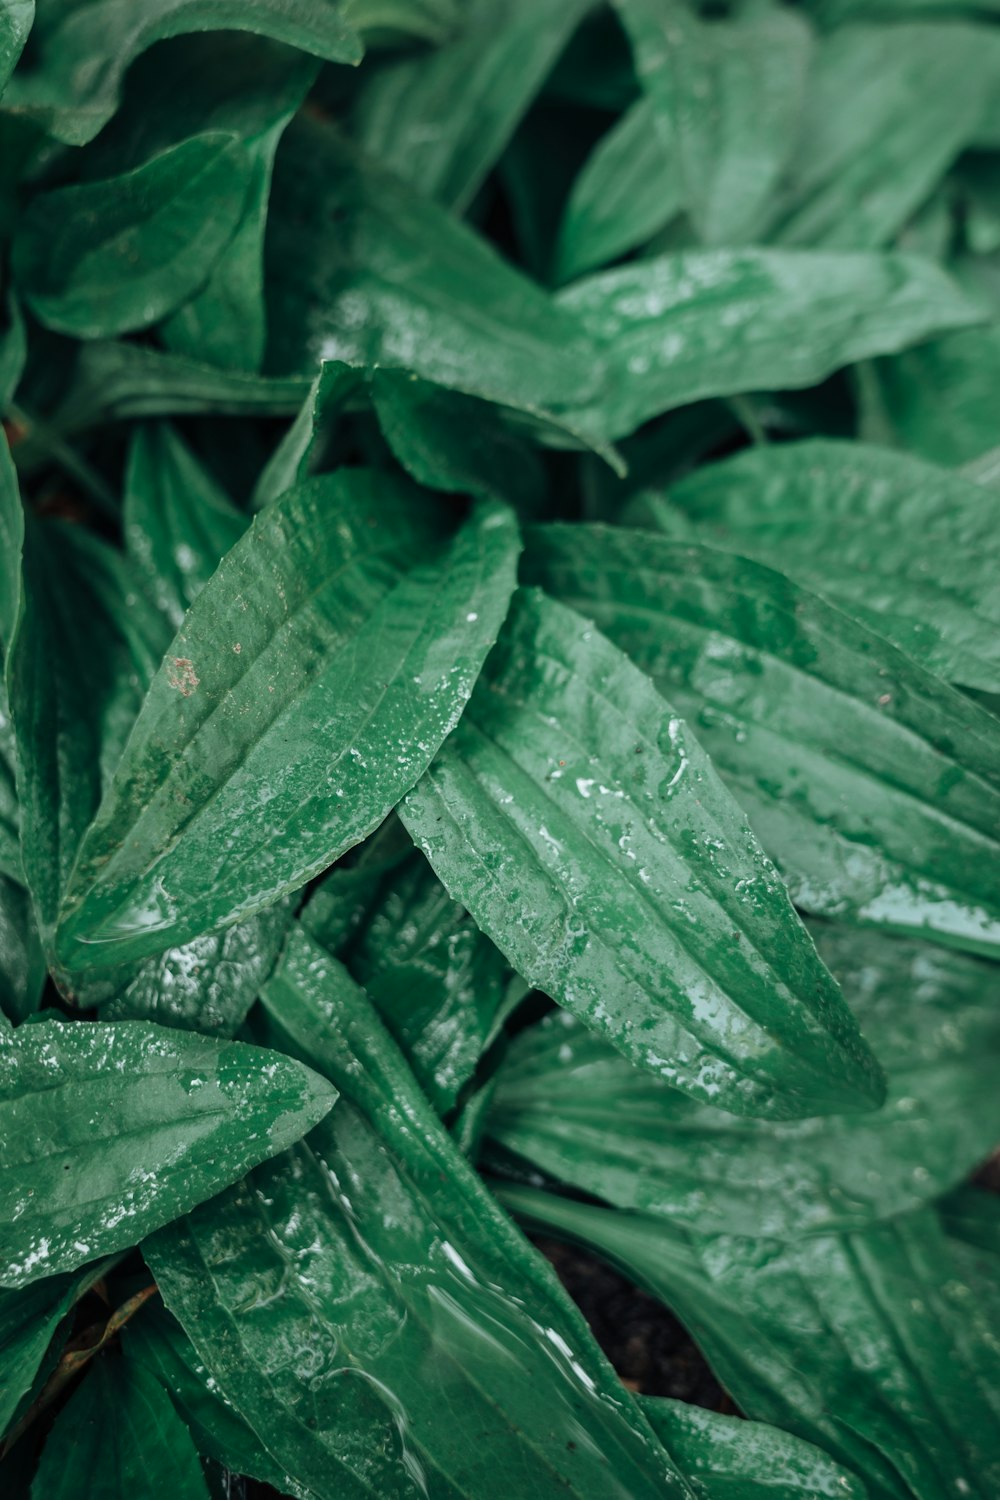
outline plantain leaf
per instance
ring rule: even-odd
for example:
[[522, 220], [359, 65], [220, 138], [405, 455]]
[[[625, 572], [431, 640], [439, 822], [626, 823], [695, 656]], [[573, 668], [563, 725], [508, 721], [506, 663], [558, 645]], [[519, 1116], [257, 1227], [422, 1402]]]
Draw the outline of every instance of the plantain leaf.
[[[957, 476], [913, 458], [856, 442], [816, 440], [748, 450], [721, 464], [702, 467], [672, 488], [668, 499], [705, 527], [705, 540], [771, 564], [834, 600], [934, 671], [964, 685], [991, 691], [1000, 690], [1000, 582], [990, 560], [991, 543], [1000, 522], [1000, 498]], [[645, 503], [642, 514], [658, 525], [658, 501]]]
[[933, 1211], [926, 1209], [852, 1235], [807, 1238], [781, 1244], [775, 1240], [695, 1236], [646, 1216], [611, 1212], [519, 1187], [503, 1189], [501, 1200], [533, 1227], [588, 1244], [672, 1308], [691, 1330], [720, 1378], [748, 1417], [771, 1423], [818, 1445], [864, 1480], [872, 1494], [891, 1500], [948, 1500], [957, 1493], [975, 1500], [990, 1500], [1000, 1476], [997, 1328], [980, 1305]]
[[995, 392], [1000, 373], [1000, 326], [993, 323], [983, 328], [971, 329], [935, 340], [890, 359], [879, 360], [876, 365], [880, 413], [888, 430], [876, 440], [889, 441], [935, 463], [956, 467], [978, 458], [996, 446]]
[[994, 718], [880, 638], [771, 569], [709, 548], [679, 544], [647, 531], [579, 526], [535, 529], [529, 552], [529, 579], [594, 615], [599, 625], [648, 672], [692, 724], [788, 882], [794, 901], [808, 911], [925, 936], [988, 955], [996, 953], [1000, 935], [1000, 888], [995, 881], [1000, 727]]
[[4, 91], [25, 44], [34, 19], [35, 5], [33, 0], [4, 0], [0, 16], [0, 97]]
[[168, 1479], [171, 1493], [178, 1500], [210, 1500], [192, 1438], [159, 1382], [139, 1364], [100, 1355], [60, 1414], [46, 1443], [32, 1487], [32, 1500], [69, 1500], [79, 1493], [80, 1473], [87, 1474], [87, 1493], [96, 1500], [119, 1500], [130, 1493], [139, 1494]]
[[169, 313], [199, 289], [232, 238], [244, 214], [253, 165], [241, 142], [218, 131], [192, 137], [120, 177], [57, 189], [36, 197], [24, 216], [13, 249], [13, 270], [25, 303], [46, 326], [77, 337], [98, 338], [147, 327]]
[[681, 0], [615, 0], [634, 50], [637, 72], [652, 108], [652, 122], [667, 150], [676, 154], [685, 205], [703, 243], [733, 245], [754, 238], [795, 140], [811, 49], [811, 31], [803, 19], [784, 7], [760, 4], [729, 21], [703, 21]]
[[267, 1036], [318, 1061], [342, 1089], [340, 1129], [320, 1130], [269, 1169], [146, 1242], [143, 1249], [169, 1309], [177, 1317], [224, 1398], [296, 1483], [320, 1494], [467, 1497], [492, 1493], [498, 1474], [511, 1472], [527, 1494], [557, 1486], [568, 1495], [620, 1500], [691, 1494], [536, 1253], [513, 1231], [447, 1137], [361, 992], [340, 966], [300, 932], [264, 993]]
[[52, 1277], [15, 1290], [0, 1290], [0, 1434], [6, 1433], [16, 1416], [25, 1396], [32, 1387], [67, 1315], [90, 1287], [101, 1278], [114, 1262], [102, 1261], [74, 1273]]
[[975, 306], [941, 270], [924, 261], [902, 255], [744, 249], [682, 252], [638, 262], [579, 281], [558, 296], [555, 307], [574, 318], [592, 340], [606, 369], [598, 398], [575, 397], [571, 410], [575, 420], [589, 431], [614, 441], [656, 415], [706, 397], [817, 384], [838, 368], [873, 355], [891, 353], [948, 329], [982, 320]]
[[13, 1022], [20, 1022], [37, 1009], [46, 977], [46, 966], [33, 913], [30, 894], [18, 881], [0, 873], [0, 1012]]
[[590, 7], [590, 0], [508, 0], [499, 9], [492, 0], [466, 0], [459, 31], [430, 57], [406, 56], [379, 69], [361, 91], [353, 119], [354, 130], [364, 148], [425, 194], [461, 214], [502, 152], [562, 49]]
[[699, 1500], [813, 1500], [817, 1497], [838, 1496], [845, 1500], [868, 1500], [868, 1491], [858, 1478], [832, 1461], [819, 1449], [773, 1426], [722, 1415], [679, 1400], [644, 1398], [639, 1404], [666, 1447], [676, 1454]]
[[131, 442], [125, 484], [123, 523], [126, 547], [139, 573], [146, 579], [149, 595], [175, 630], [180, 626], [187, 611], [225, 553], [239, 540], [248, 523], [168, 423], [138, 426]]
[[880, 1102], [880, 1073], [785, 895], [778, 878], [690, 730], [641, 673], [583, 618], [536, 592], [518, 594], [508, 625], [459, 727], [400, 809], [401, 818], [453, 898], [461, 902], [529, 984], [553, 996], [632, 1060], [701, 1100], [740, 1112], [780, 1117], [868, 1108]]
[[138, 960], [250, 916], [306, 882], [371, 831], [422, 772], [457, 720], [508, 606], [518, 545], [513, 519], [506, 507], [480, 506], [457, 531], [433, 498], [402, 482], [364, 470], [344, 470], [294, 488], [260, 514], [199, 595], [159, 669], [106, 795], [76, 861], [57, 936], [60, 960], [68, 972]]
[[643, 98], [631, 106], [597, 144], [573, 184], [561, 219], [555, 253], [554, 280], [561, 284], [596, 269], [647, 242], [673, 219], [682, 207], [682, 190], [676, 154], [664, 139], [668, 127], [664, 118], [656, 122], [651, 100]]
[[0, 1033], [0, 1109], [4, 1118], [5, 1169], [0, 1191], [4, 1224], [0, 1285], [18, 1287], [129, 1245], [239, 1178], [248, 1168], [286, 1148], [328, 1112], [337, 1093], [302, 1065], [259, 1048], [189, 1036], [144, 1022], [78, 1025], [49, 1020]]
[[189, 32], [245, 30], [281, 42], [332, 62], [357, 63], [363, 54], [360, 40], [345, 19], [341, 0], [208, 0], [144, 0], [140, 7], [131, 0], [97, 0], [67, 9], [42, 31], [33, 69], [17, 78], [18, 87], [9, 91], [8, 103], [36, 116], [57, 139], [77, 146], [94, 138], [116, 111], [125, 73], [132, 62], [154, 43]]
[[501, 1070], [487, 1126], [494, 1142], [531, 1166], [619, 1207], [661, 1216], [700, 1234], [732, 1233], [784, 1237], [855, 1229], [920, 1207], [956, 1186], [990, 1153], [1000, 1136], [994, 1062], [1000, 1038], [993, 966], [947, 949], [817, 924], [812, 929], [821, 956], [839, 980], [868, 1041], [889, 1074], [886, 1106], [874, 1114], [778, 1123], [748, 1120], [693, 1103], [659, 1081], [635, 1069], [565, 1012], [556, 1012], [513, 1040]]

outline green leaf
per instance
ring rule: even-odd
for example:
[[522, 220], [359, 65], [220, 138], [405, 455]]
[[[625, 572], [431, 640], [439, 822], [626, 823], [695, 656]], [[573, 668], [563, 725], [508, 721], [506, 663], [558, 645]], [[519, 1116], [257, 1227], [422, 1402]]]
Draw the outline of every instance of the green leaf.
[[504, 1188], [500, 1199], [533, 1227], [588, 1244], [672, 1308], [697, 1339], [713, 1368], [744, 1412], [817, 1444], [864, 1479], [872, 1494], [890, 1500], [992, 1500], [1000, 1480], [1000, 1365], [996, 1326], [980, 1304], [932, 1210], [898, 1218], [862, 1233], [781, 1242], [728, 1236], [697, 1238], [656, 1219], [586, 1206], [524, 1188]]
[[208, 1500], [209, 1494], [191, 1436], [159, 1382], [138, 1363], [101, 1355], [60, 1413], [45, 1445], [31, 1492], [33, 1500], [73, 1500], [80, 1492], [80, 1475], [86, 1475], [87, 1495], [95, 1500], [119, 1500], [130, 1494], [152, 1493], [152, 1488], [167, 1485], [174, 1500]]
[[503, 1020], [509, 970], [503, 956], [478, 929], [463, 908], [453, 901], [419, 854], [413, 853], [404, 866], [393, 869], [354, 937], [346, 961], [349, 970], [368, 993], [440, 1115], [452, 1110]]
[[0, 1104], [6, 1153], [0, 1200], [4, 1229], [0, 1285], [17, 1287], [127, 1246], [235, 1181], [250, 1167], [286, 1148], [328, 1112], [337, 1093], [309, 1070], [285, 1057], [235, 1042], [218, 1042], [141, 1022], [69, 1024], [51, 1020], [0, 1033]]
[[287, 897], [246, 920], [215, 934], [203, 935], [145, 961], [134, 975], [130, 975], [100, 1012], [105, 1020], [138, 1019], [214, 1036], [233, 1037], [240, 1028], [279, 956], [292, 916], [292, 899]]
[[640, 1405], [666, 1448], [675, 1455], [700, 1500], [814, 1500], [822, 1495], [850, 1500], [868, 1500], [868, 1491], [856, 1476], [843, 1469], [818, 1448], [773, 1426], [718, 1414], [683, 1401], [660, 1398], [642, 1398]]
[[570, 413], [587, 429], [613, 441], [663, 412], [707, 397], [778, 388], [798, 388], [816, 384], [841, 367], [876, 354], [889, 354], [941, 331], [981, 320], [976, 308], [942, 271], [925, 261], [901, 255], [744, 249], [682, 252], [638, 262], [579, 281], [558, 296], [556, 307], [576, 319], [593, 341], [605, 365], [605, 381], [597, 399], [575, 398]]
[[0, 10], [0, 98], [4, 91], [25, 44], [34, 19], [35, 7], [34, 0], [4, 0]]
[[241, 142], [221, 133], [206, 133], [173, 146], [122, 177], [57, 189], [35, 198], [24, 216], [14, 244], [13, 269], [25, 302], [46, 326], [77, 337], [98, 338], [150, 326], [190, 297], [204, 282], [236, 230], [244, 214], [253, 166]]
[[457, 531], [436, 499], [390, 476], [354, 469], [308, 481], [262, 511], [199, 594], [158, 672], [77, 862], [59, 926], [58, 953], [68, 972], [133, 961], [247, 917], [303, 884], [372, 831], [421, 774], [458, 719], [508, 606], [519, 543], [509, 510], [481, 505]]
[[349, 401], [363, 384], [363, 371], [340, 362], [323, 360], [302, 405], [295, 418], [260, 474], [251, 501], [251, 509], [258, 510], [293, 486], [311, 476], [321, 463], [332, 429]]
[[310, 935], [333, 956], [342, 958], [349, 945], [364, 924], [368, 911], [375, 903], [383, 887], [391, 890], [391, 879], [414, 854], [412, 843], [396, 814], [392, 813], [374, 833], [330, 870], [314, 888], [300, 915], [300, 923]]
[[77, 527], [58, 527], [32, 519], [24, 554], [22, 614], [6, 663], [11, 716], [17, 737], [18, 793], [20, 801], [24, 874], [33, 896], [43, 944], [49, 950], [60, 900], [82, 840], [126, 741], [162, 643], [162, 629], [155, 611], [145, 602], [123, 559], [93, 535]]
[[[1000, 581], [991, 557], [1000, 517], [1000, 499], [964, 479], [913, 458], [856, 442], [816, 440], [750, 449], [725, 462], [698, 469], [669, 492], [669, 499], [706, 528], [705, 540], [771, 564], [835, 601], [934, 671], [964, 685], [991, 691], [1000, 690]], [[643, 508], [656, 525], [657, 501]]]
[[21, 563], [24, 540], [24, 518], [17, 477], [6, 434], [0, 435], [0, 663], [10, 646], [15, 633], [21, 606]]
[[30, 895], [19, 882], [0, 873], [0, 1010], [9, 1020], [20, 1022], [37, 1009], [46, 977], [46, 966], [35, 922]]
[[996, 851], [1000, 811], [1000, 723], [860, 624], [769, 568], [713, 549], [686, 545], [645, 531], [578, 526], [534, 529], [528, 555], [529, 579], [587, 612], [653, 679], [692, 725], [788, 883], [794, 901], [808, 911], [907, 932], [995, 956], [1000, 942], [1000, 889]]
[[859, 24], [838, 29], [822, 41], [811, 77], [801, 131], [786, 192], [770, 237], [782, 244], [844, 250], [874, 249], [889, 242], [928, 196], [958, 153], [970, 144], [985, 113], [1000, 65], [1000, 41], [992, 27], [927, 22], [911, 24]]
[[369, 33], [387, 34], [392, 41], [401, 37], [419, 37], [431, 42], [442, 43], [452, 34], [462, 11], [462, 0], [345, 0], [344, 9], [346, 18], [356, 31], [367, 37]]
[[340, 1128], [322, 1128], [269, 1169], [148, 1241], [143, 1249], [169, 1309], [178, 1318], [220, 1392], [295, 1481], [323, 1495], [472, 1497], [494, 1492], [498, 1475], [511, 1474], [526, 1495], [552, 1489], [595, 1500], [691, 1495], [543, 1263], [507, 1222], [449, 1140], [362, 993], [339, 965], [299, 932], [264, 995], [268, 1037], [314, 1059], [341, 1088]]
[[274, 1462], [251, 1428], [217, 1392], [212, 1381], [177, 1321], [160, 1306], [149, 1306], [122, 1331], [122, 1348], [128, 1363], [141, 1367], [158, 1381], [171, 1400], [201, 1455], [221, 1464], [232, 1473], [254, 1478], [270, 1485], [282, 1495], [292, 1494], [302, 1500], [317, 1500], [314, 1492], [295, 1482]]
[[17, 80], [21, 87], [10, 92], [8, 102], [37, 116], [57, 139], [77, 146], [94, 138], [116, 111], [124, 76], [131, 63], [153, 43], [187, 33], [211, 30], [245, 30], [297, 48], [330, 62], [358, 63], [362, 54], [361, 43], [346, 20], [339, 0], [144, 0], [140, 7], [131, 0], [92, 0], [69, 10], [53, 28], [44, 30], [33, 69]]
[[600, 376], [597, 359], [574, 314], [563, 310], [527, 278], [505, 263], [486, 241], [390, 173], [366, 161], [330, 127], [312, 120], [299, 120], [287, 131], [277, 158], [268, 242], [269, 369], [283, 372], [313, 370], [318, 358], [404, 369], [434, 383], [514, 407], [547, 410], [595, 390]]
[[809, 26], [790, 10], [776, 6], [756, 6], [729, 22], [704, 22], [679, 0], [616, 0], [617, 9], [632, 41], [640, 82], [653, 108], [651, 121], [666, 149], [676, 154], [685, 205], [703, 243], [732, 245], [755, 238], [796, 137], [799, 115], [805, 97], [812, 38]]
[[0, 669], [0, 878], [8, 879], [20, 884], [24, 880], [20, 847], [20, 815], [16, 787], [16, 748], [3, 673]]
[[509, 139], [573, 32], [590, 8], [590, 0], [509, 0], [499, 9], [493, 0], [466, 0], [460, 32], [430, 56], [406, 56], [376, 71], [361, 92], [351, 124], [364, 148], [425, 194], [459, 213], [464, 212]]
[[32, 1387], [64, 1319], [76, 1303], [109, 1268], [109, 1262], [103, 1261], [75, 1273], [52, 1277], [19, 1289], [0, 1291], [0, 1435], [6, 1433], [16, 1415], [24, 1397]]
[[238, 512], [212, 476], [208, 474], [173, 427], [165, 423], [138, 426], [131, 441], [125, 483], [123, 525], [126, 548], [147, 584], [150, 596], [175, 630], [181, 625], [187, 610], [222, 558], [241, 537], [249, 520]]
[[682, 207], [682, 189], [676, 153], [663, 142], [664, 120], [657, 131], [652, 102], [645, 98], [632, 105], [598, 142], [572, 186], [561, 220], [555, 254], [554, 280], [561, 285], [622, 256], [650, 240], [673, 219]]
[[995, 323], [935, 340], [891, 359], [880, 359], [875, 366], [879, 399], [889, 430], [879, 441], [890, 441], [930, 461], [954, 467], [976, 459], [996, 446], [995, 394], [1000, 374], [1000, 326]]
[[495, 1143], [539, 1170], [623, 1208], [662, 1216], [701, 1234], [734, 1233], [780, 1237], [855, 1229], [918, 1208], [959, 1184], [1000, 1140], [1000, 1103], [996, 1092], [995, 1058], [1000, 1039], [993, 966], [951, 950], [818, 924], [810, 930], [890, 1080], [887, 1102], [874, 1114], [788, 1122], [760, 1122], [694, 1104], [656, 1079], [635, 1069], [566, 1013], [558, 1011], [513, 1040], [500, 1072], [487, 1129]]
[[401, 818], [454, 899], [461, 902], [525, 980], [574, 1012], [629, 1058], [701, 1100], [737, 1111], [781, 1118], [873, 1107], [881, 1100], [880, 1073], [765, 855], [689, 728], [633, 665], [581, 616], [534, 591], [517, 595], [507, 626], [458, 728], [400, 809]]

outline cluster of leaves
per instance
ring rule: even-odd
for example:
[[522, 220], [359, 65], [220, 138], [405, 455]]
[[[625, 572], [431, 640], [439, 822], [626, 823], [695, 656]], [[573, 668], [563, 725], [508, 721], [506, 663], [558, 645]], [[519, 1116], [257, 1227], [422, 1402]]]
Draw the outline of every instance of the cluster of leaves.
[[[966, 1184], [999, 1140], [1000, 922], [1000, 29], [988, 0], [731, 0], [43, 0], [0, 0], [0, 234], [4, 239], [0, 484], [0, 1409], [4, 1496], [231, 1495], [241, 1475], [300, 1499], [562, 1495], [619, 1500], [993, 1500], [1000, 1491], [1000, 1201]], [[675, 1310], [748, 1420], [628, 1392], [517, 1222], [589, 1246]]]

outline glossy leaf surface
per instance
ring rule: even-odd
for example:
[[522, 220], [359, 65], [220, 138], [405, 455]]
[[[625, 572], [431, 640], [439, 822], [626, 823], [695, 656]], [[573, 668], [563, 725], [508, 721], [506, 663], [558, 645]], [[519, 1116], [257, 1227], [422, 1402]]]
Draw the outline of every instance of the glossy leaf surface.
[[646, 1398], [639, 1403], [664, 1445], [676, 1455], [699, 1500], [816, 1500], [838, 1497], [842, 1500], [868, 1500], [868, 1491], [859, 1479], [834, 1462], [818, 1448], [773, 1426], [722, 1415], [679, 1400]]
[[32, 1488], [32, 1500], [69, 1500], [79, 1494], [80, 1474], [87, 1475], [87, 1493], [96, 1500], [120, 1500], [125, 1495], [142, 1493], [166, 1481], [175, 1500], [208, 1500], [209, 1495], [192, 1439], [163, 1388], [141, 1365], [104, 1356], [99, 1356], [58, 1417], [44, 1450]]
[[341, 1494], [475, 1496], [490, 1491], [498, 1473], [515, 1472], [526, 1491], [559, 1485], [569, 1495], [603, 1497], [690, 1494], [537, 1255], [514, 1232], [449, 1141], [362, 993], [339, 965], [302, 934], [287, 948], [283, 967], [265, 989], [268, 1039], [311, 1057], [341, 1089], [340, 1128], [323, 1129], [261, 1174], [147, 1242], [144, 1251], [170, 1310], [178, 1317], [211, 1377], [275, 1459], [297, 1482], [326, 1495], [334, 1478]]
[[174, 309], [203, 284], [243, 217], [252, 167], [241, 142], [215, 132], [191, 138], [119, 178], [56, 189], [36, 198], [23, 220], [14, 250], [14, 272], [26, 303], [43, 323], [57, 331], [80, 337], [104, 337], [149, 326]]
[[868, 1107], [879, 1102], [880, 1075], [767, 860], [687, 725], [634, 666], [582, 617], [535, 592], [518, 594], [508, 625], [457, 730], [399, 812], [441, 880], [529, 983], [554, 997], [635, 1062], [702, 1100], [752, 1114], [784, 1116]]
[[22, 51], [34, 18], [35, 7], [34, 0], [5, 0], [0, 16], [0, 96], [3, 91]]
[[772, 569], [707, 547], [694, 547], [638, 530], [555, 527], [531, 534], [529, 577], [588, 613], [654, 680], [692, 724], [784, 875], [797, 904], [815, 914], [846, 917], [992, 954], [1000, 940], [1000, 889], [995, 884], [1000, 724], [882, 639]]
[[[705, 539], [739, 553], [758, 557], [828, 596], [941, 675], [969, 686], [995, 691], [1000, 687], [1000, 582], [990, 560], [991, 540], [1000, 524], [1000, 497], [945, 471], [900, 454], [858, 443], [816, 441], [750, 450], [721, 464], [705, 466], [670, 491], [669, 500], [706, 527]], [[645, 506], [645, 514], [656, 523], [656, 501]]]
[[942, 270], [916, 257], [757, 249], [721, 250], [669, 254], [582, 279], [559, 295], [556, 307], [576, 318], [604, 361], [604, 383], [595, 402], [582, 393], [571, 401], [576, 419], [608, 439], [624, 436], [654, 416], [699, 399], [765, 389], [814, 386], [838, 368], [876, 354], [893, 352], [942, 331], [980, 320], [980, 314]]
[[500, 1073], [487, 1127], [494, 1141], [546, 1173], [623, 1208], [661, 1216], [702, 1234], [735, 1233], [781, 1237], [856, 1229], [924, 1205], [959, 1183], [989, 1154], [1000, 1135], [1000, 1103], [996, 1097], [995, 1060], [1000, 1038], [993, 966], [959, 953], [906, 940], [817, 925], [810, 930], [890, 1081], [887, 1103], [869, 1115], [773, 1123], [748, 1120], [695, 1104], [650, 1076], [635, 1069], [565, 1012], [556, 1012], [514, 1039]]
[[786, 7], [759, 5], [730, 21], [703, 21], [681, 0], [616, 0], [618, 11], [632, 41], [638, 75], [652, 107], [652, 121], [666, 149], [676, 154], [685, 204], [703, 243], [731, 245], [753, 240], [793, 144], [804, 97], [812, 34], [804, 20]]
[[820, 1446], [863, 1479], [873, 1494], [899, 1500], [947, 1500], [957, 1494], [988, 1500], [997, 1483], [1000, 1461], [995, 1337], [932, 1209], [853, 1235], [808, 1238], [790, 1242], [688, 1235], [658, 1220], [576, 1204], [525, 1188], [507, 1188], [501, 1199], [527, 1222], [592, 1246], [669, 1305], [692, 1331], [725, 1386], [750, 1418], [768, 1421]]
[[[260, 514], [196, 599], [157, 676], [76, 866], [62, 921], [60, 952], [67, 969], [130, 962], [249, 916], [309, 879], [373, 829], [419, 776], [455, 723], [506, 611], [519, 543], [510, 511], [483, 506], [457, 529], [431, 496], [372, 471], [349, 470], [302, 484]], [[266, 818], [247, 816], [266, 804]]]
[[216, 1042], [140, 1022], [79, 1025], [48, 1021], [0, 1033], [0, 1103], [5, 1144], [5, 1169], [0, 1192], [4, 1228], [0, 1285], [17, 1287], [122, 1248], [231, 1183], [250, 1167], [284, 1149], [326, 1114], [337, 1095], [324, 1081], [292, 1060], [241, 1044]]

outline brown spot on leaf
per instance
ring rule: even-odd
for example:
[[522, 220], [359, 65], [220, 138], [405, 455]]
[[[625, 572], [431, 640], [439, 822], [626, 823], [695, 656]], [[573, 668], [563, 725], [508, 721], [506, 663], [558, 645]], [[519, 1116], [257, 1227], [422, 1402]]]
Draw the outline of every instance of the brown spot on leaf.
[[199, 684], [200, 680], [190, 659], [178, 657], [174, 657], [167, 664], [167, 680], [170, 686], [178, 690], [183, 696], [188, 697], [195, 691]]

